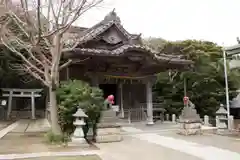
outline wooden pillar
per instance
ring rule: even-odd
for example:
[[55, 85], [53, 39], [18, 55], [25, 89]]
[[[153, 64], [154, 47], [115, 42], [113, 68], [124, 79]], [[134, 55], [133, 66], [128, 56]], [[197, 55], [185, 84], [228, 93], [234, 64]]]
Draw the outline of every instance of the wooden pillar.
[[123, 103], [123, 85], [121, 81], [119, 85], [120, 93], [120, 110], [121, 108], [120, 113], [121, 111], [120, 115], [121, 113], [121, 118], [124, 118], [124, 114]]
[[184, 96], [187, 96], [187, 80], [184, 76]]
[[31, 92], [31, 109], [32, 115], [32, 119], [36, 119], [35, 112], [35, 101], [34, 92]]
[[48, 113], [49, 109], [50, 105], [49, 107], [50, 100], [49, 99], [49, 94], [48, 89], [46, 89], [45, 94], [46, 95], [45, 100], [45, 118], [47, 118], [47, 119], [50, 123], [49, 119], [50, 121], [49, 115], [49, 111]]
[[7, 119], [11, 118], [10, 117], [10, 116], [12, 109], [12, 99], [13, 91], [9, 91], [8, 104], [7, 115]]
[[95, 87], [99, 87], [99, 79], [97, 75], [90, 75], [91, 79], [91, 85]]
[[69, 80], [69, 67], [67, 67], [66, 70], [66, 80]]
[[154, 124], [153, 119], [153, 110], [152, 95], [152, 83], [149, 79], [149, 81], [147, 81], [146, 86], [146, 92], [147, 108], [147, 125], [152, 125]]

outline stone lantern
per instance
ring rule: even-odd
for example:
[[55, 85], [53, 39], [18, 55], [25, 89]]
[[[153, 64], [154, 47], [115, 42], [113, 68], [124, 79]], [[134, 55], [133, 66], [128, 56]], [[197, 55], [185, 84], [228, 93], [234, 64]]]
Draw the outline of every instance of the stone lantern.
[[228, 120], [227, 115], [228, 113], [226, 109], [225, 109], [223, 104], [221, 104], [219, 109], [217, 110], [216, 115], [216, 127], [221, 130], [227, 129], [227, 122]]
[[69, 144], [72, 145], [81, 145], [79, 146], [86, 144], [84, 145], [88, 144], [85, 139], [84, 137], [84, 133], [82, 128], [86, 123], [85, 124], [84, 119], [88, 117], [82, 110], [81, 108], [78, 108], [77, 112], [74, 115], [73, 113], [73, 117], [75, 117], [76, 118], [73, 124], [77, 127], [76, 128], [73, 134], [71, 140], [73, 141]]

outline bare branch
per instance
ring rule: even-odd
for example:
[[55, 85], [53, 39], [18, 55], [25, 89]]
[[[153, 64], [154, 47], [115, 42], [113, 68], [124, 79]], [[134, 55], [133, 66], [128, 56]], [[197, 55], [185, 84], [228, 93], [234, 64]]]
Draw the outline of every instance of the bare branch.
[[[31, 23], [31, 19], [28, 10], [29, 12], [28, 7], [28, 0], [21, 0], [22, 11], [24, 14], [24, 18], [25, 22], [29, 25], [28, 26], [30, 30], [34, 25], [35, 24]], [[29, 37], [32, 41], [33, 39], [32, 38], [32, 34], [33, 33], [29, 32]]]
[[[66, 63], [62, 64], [59, 68], [60, 70], [70, 65], [73, 61], [74, 60], [68, 60]], [[85, 61], [90, 59], [90, 57], [80, 60], [77, 60], [78, 63], [81, 62]]]
[[28, 65], [33, 68], [37, 71], [42, 74], [44, 74], [44, 72], [38, 68], [36, 67], [38, 66], [36, 66], [29, 61], [23, 54], [18, 51], [13, 47], [9, 46], [7, 43], [6, 44], [2, 38], [1, 37], [1, 42], [11, 51], [17, 55]]
[[43, 59], [44, 65], [44, 66], [48, 65], [50, 69], [50, 66], [52, 66], [52, 62], [50, 56], [48, 59], [47, 56], [43, 55], [45, 54], [43, 53], [41, 54], [40, 54], [42, 61]]
[[30, 38], [30, 36], [24, 28], [23, 26], [24, 22], [20, 20], [22, 19], [18, 18], [14, 12], [10, 11], [10, 15], [12, 18], [12, 20], [17, 24], [15, 25], [19, 25], [18, 26], [26, 36]]
[[[72, 60], [67, 61], [66, 63], [60, 64], [60, 59], [61, 61], [63, 51], [68, 48], [64, 49], [64, 35], [75, 21], [83, 15], [87, 11], [94, 7], [104, 0], [45, 0], [45, 5], [43, 0], [33, 0], [37, 2], [31, 8], [30, 4], [31, 0], [20, 0], [21, 4], [20, 8], [12, 6], [8, 8], [7, 5], [2, 11], [2, 4], [0, 7], [1, 11], [0, 18], [0, 40], [2, 44], [19, 58], [19, 65], [17, 69], [23, 74], [27, 73], [44, 84], [46, 86], [53, 92], [59, 85], [59, 73], [62, 68], [69, 66], [72, 62]], [[59, 134], [61, 133], [56, 114], [59, 107], [53, 102], [56, 100], [56, 96], [52, 96], [51, 100], [52, 102], [51, 108], [52, 126], [54, 134]], [[43, 13], [46, 11], [41, 10], [44, 5], [47, 7], [47, 20]], [[90, 58], [88, 58], [79, 61], [84, 61]], [[78, 42], [76, 39], [76, 46]], [[7, 0], [3, 1], [7, 3]], [[70, 46], [68, 50], [71, 50]]]
[[[79, 3], [80, 4], [76, 4], [72, 3], [75, 1], [71, 0], [70, 0], [68, 4], [67, 3], [65, 7], [64, 5], [63, 11], [63, 15], [66, 15], [64, 16], [63, 16], [61, 25], [64, 25], [62, 26], [66, 25], [67, 21], [68, 23], [69, 18], [72, 14], [73, 13], [77, 11], [80, 5], [80, 9], [82, 6], [81, 4], [86, 3], [86, 0], [80, 0]], [[73, 10], [73, 5], [77, 6], [77, 8], [76, 6]]]
[[37, 44], [40, 43], [41, 35], [42, 32], [41, 27], [41, 17], [40, 19], [41, 15], [40, 17], [41, 12], [41, 8], [40, 10], [41, 6], [40, 8], [41, 4], [40, 0], [37, 0], [37, 14], [38, 28], [38, 39]]
[[44, 85], [49, 86], [49, 82], [48, 84], [40, 75], [35, 72], [34, 73], [34, 69], [33, 71], [32, 68], [27, 65], [23, 64], [23, 65], [27, 72], [37, 79], [41, 81]]
[[58, 19], [57, 23], [59, 23], [60, 13], [61, 15], [61, 9], [63, 5], [65, 2], [65, 0], [61, 0], [60, 2], [59, 9], [57, 15], [57, 19]]
[[[47, 28], [48, 32], [50, 28], [50, 16], [51, 8], [49, 4], [47, 7], [47, 21], [49, 22]], [[46, 0], [45, 1], [46, 3]]]
[[70, 65], [72, 62], [72, 60], [68, 60], [68, 61], [59, 67], [59, 70], [61, 70], [66, 67]]
[[48, 4], [50, 8], [52, 14], [56, 25], [58, 25], [58, 16], [57, 18], [54, 8], [54, 4], [53, 6], [52, 0], [47, 1], [50, 2]]
[[[42, 82], [47, 86], [52, 87], [51, 85], [57, 85], [59, 82], [59, 71], [72, 63], [72, 59], [62, 64], [60, 62], [63, 52], [72, 50], [78, 43], [78, 39], [76, 39], [76, 44], [70, 48], [65, 48], [63, 34], [66, 33], [73, 23], [87, 11], [104, 1], [102, 0], [58, 0], [58, 5], [52, 0], [45, 0], [46, 3], [40, 0], [36, 0], [35, 8], [29, 8], [29, 0], [20, 0], [21, 4], [20, 9], [14, 8], [6, 9], [3, 15], [7, 18], [0, 22], [1, 25], [0, 30], [0, 39], [5, 46], [16, 55], [20, 58], [22, 65], [21, 70], [23, 70]], [[42, 8], [44, 4], [47, 8], [47, 20], [42, 14]], [[87, 58], [79, 61], [84, 61], [90, 58]]]
[[[25, 82], [23, 83], [26, 83], [32, 80], [33, 79], [29, 80], [30, 79], [29, 76], [30, 76], [36, 79], [41, 81], [44, 85], [50, 85], [47, 83], [45, 83], [44, 79], [33, 70], [28, 65], [24, 64], [10, 64], [9, 67], [13, 70], [17, 70], [22, 77], [24, 77], [23, 81]], [[25, 80], [28, 79], [28, 81]]]
[[91, 3], [87, 5], [86, 4], [87, 0], [82, 0], [82, 3], [80, 5], [77, 9], [75, 13], [75, 14], [70, 22], [69, 21], [65, 27], [64, 29], [63, 27], [62, 33], [66, 32], [69, 28], [79, 17], [90, 9], [96, 6], [102, 2], [104, 0], [93, 0], [92, 3]]
[[36, 79], [34, 77], [27, 72], [26, 71], [21, 64], [14, 63], [10, 63], [9, 66], [10, 69], [18, 72], [18, 76], [19, 74], [21, 78], [20, 81], [22, 81], [24, 83], [28, 83], [32, 81], [34, 79]]

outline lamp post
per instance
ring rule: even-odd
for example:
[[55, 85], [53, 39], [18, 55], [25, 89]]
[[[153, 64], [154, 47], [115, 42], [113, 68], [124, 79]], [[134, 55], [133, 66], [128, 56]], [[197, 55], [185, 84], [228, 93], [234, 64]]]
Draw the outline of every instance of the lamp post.
[[228, 82], [227, 67], [226, 55], [231, 56], [235, 55], [240, 54], [240, 44], [234, 46], [232, 46], [224, 49], [223, 52], [224, 65], [224, 69], [225, 85], [226, 101], [227, 111], [228, 125], [228, 129], [231, 129], [230, 122], [230, 109], [229, 98], [229, 94], [228, 90], [229, 90], [228, 86]]
[[228, 125], [228, 129], [230, 129], [230, 123], [229, 119], [230, 115], [230, 109], [229, 98], [229, 94], [228, 89], [229, 91], [228, 84], [228, 80], [227, 69], [226, 54], [224, 49], [223, 52], [224, 66], [224, 71], [225, 83], [225, 87], [226, 101], [227, 111]]

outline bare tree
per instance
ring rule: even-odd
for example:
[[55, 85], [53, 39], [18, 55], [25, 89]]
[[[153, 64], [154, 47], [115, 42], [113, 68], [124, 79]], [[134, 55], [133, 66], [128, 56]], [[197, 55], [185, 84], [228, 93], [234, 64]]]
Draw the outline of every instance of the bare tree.
[[85, 12], [98, 5], [103, 1], [101, 0], [31, 0], [31, 4], [29, 0], [19, 0], [19, 3], [12, 3], [14, 4], [5, 3], [10, 0], [0, 0], [1, 6], [4, 10], [1, 9], [0, 28], [0, 35], [1, 43], [19, 57], [23, 62], [17, 66], [19, 70], [25, 71], [49, 88], [50, 108], [52, 130], [54, 134], [62, 134], [58, 120], [58, 114], [57, 112], [58, 108], [56, 98], [56, 89], [59, 85], [59, 73], [61, 69], [67, 66], [71, 63], [71, 60], [63, 63], [60, 61], [63, 52], [70, 51], [77, 46], [79, 37], [75, 37], [69, 44], [69, 40], [65, 37], [69, 29], [75, 21], [79, 19]]

